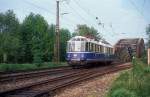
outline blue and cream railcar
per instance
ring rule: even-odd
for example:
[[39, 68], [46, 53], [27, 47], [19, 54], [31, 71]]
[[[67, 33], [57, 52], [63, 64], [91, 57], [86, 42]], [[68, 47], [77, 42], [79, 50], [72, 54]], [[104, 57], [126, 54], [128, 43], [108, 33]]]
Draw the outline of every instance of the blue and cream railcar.
[[67, 55], [66, 59], [70, 66], [71, 65], [85, 65], [89, 63], [97, 63], [102, 62], [109, 63], [113, 61], [114, 59], [113, 49], [111, 45], [107, 44], [105, 44], [102, 42], [95, 41], [92, 39], [91, 39], [84, 37], [80, 36], [76, 36], [72, 38], [68, 41], [67, 48]]

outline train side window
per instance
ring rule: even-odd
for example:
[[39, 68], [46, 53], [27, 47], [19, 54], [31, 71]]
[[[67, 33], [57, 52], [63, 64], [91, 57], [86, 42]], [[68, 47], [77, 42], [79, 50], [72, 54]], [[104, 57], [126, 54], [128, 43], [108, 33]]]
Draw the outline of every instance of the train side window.
[[97, 45], [97, 52], [99, 52], [99, 45]]
[[98, 45], [96, 43], [96, 52], [98, 52]]
[[99, 45], [97, 45], [97, 52], [99, 52]]
[[90, 43], [90, 51], [92, 51], [92, 43]]
[[92, 42], [92, 53], [94, 50], [94, 44]]
[[88, 42], [86, 42], [86, 51], [90, 51], [90, 43]]
[[100, 52], [102, 52], [102, 46], [100, 44]]
[[97, 44], [95, 44], [95, 52], [97, 52]]
[[101, 52], [101, 45], [99, 45], [99, 52]]
[[97, 44], [95, 44], [95, 52], [97, 52]]
[[98, 51], [99, 53], [99, 49], [100, 49], [98, 44]]
[[95, 44], [93, 42], [93, 52], [95, 52]]
[[96, 51], [95, 48], [96, 50], [96, 45], [94, 43], [94, 52]]
[[86, 51], [88, 51], [88, 42], [86, 42], [85, 52]]
[[89, 51], [91, 51], [91, 43], [89, 41]]
[[88, 42], [88, 51], [90, 51], [90, 42]]
[[93, 43], [91, 43], [91, 50], [93, 53]]

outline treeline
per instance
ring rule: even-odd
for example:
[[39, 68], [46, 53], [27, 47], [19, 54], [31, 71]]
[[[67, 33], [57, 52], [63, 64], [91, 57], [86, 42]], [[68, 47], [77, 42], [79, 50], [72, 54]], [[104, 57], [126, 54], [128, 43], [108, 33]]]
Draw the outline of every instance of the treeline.
[[[39, 63], [52, 61], [54, 53], [53, 54], [54, 48], [55, 32], [55, 26], [54, 24], [48, 25], [47, 21], [41, 15], [37, 14], [31, 13], [24, 19], [22, 23], [20, 23], [14, 12], [12, 10], [8, 10], [8, 11], [4, 13], [0, 13], [0, 63]], [[71, 35], [70, 31], [67, 29], [60, 29], [61, 36], [60, 39], [60, 49], [61, 56], [60, 57], [61, 61], [64, 61], [65, 59], [66, 48], [67, 40], [70, 39]]]

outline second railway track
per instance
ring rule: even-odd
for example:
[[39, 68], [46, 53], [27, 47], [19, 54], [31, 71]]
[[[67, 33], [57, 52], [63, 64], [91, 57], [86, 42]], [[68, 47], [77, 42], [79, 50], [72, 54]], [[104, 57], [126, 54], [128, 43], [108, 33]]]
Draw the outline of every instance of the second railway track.
[[61, 72], [64, 72], [65, 70], [68, 71], [66, 70], [71, 70], [71, 67], [69, 66], [66, 66], [62, 67], [49, 69], [37, 70], [27, 72], [23, 72], [22, 70], [22, 72], [10, 73], [1, 73], [0, 76], [0, 83], [9, 81], [22, 79], [26, 78], [30, 78], [44, 75], [49, 74], [53, 74]]
[[126, 69], [131, 67], [131, 64], [127, 63], [128, 64], [120, 65], [115, 65], [107, 66], [99, 68], [87, 69], [82, 69], [73, 71], [69, 71], [68, 73], [60, 75], [61, 76], [56, 76], [52, 78], [51, 77], [44, 80], [42, 80], [38, 82], [36, 82], [26, 85], [15, 88], [10, 89], [3, 91], [0, 92], [2, 96], [3, 97], [40, 97], [42, 96], [47, 97], [51, 95], [51, 92], [49, 91], [54, 91], [58, 89], [69, 85], [75, 83], [92, 78], [98, 76], [103, 75], [109, 73], [115, 72], [121, 70]]

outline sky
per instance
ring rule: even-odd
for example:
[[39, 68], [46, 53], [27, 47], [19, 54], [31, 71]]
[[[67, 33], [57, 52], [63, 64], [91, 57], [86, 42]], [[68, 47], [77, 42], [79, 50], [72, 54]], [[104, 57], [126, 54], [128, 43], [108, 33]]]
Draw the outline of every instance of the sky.
[[[77, 24], [85, 24], [89, 26], [93, 26], [102, 35], [105, 40], [109, 42], [113, 45], [120, 39], [125, 38], [143, 38], [146, 40], [145, 30], [148, 25], [149, 23], [150, 25], [150, 12], [149, 14], [150, 6], [150, 0], [60, 0], [60, 27], [69, 29], [72, 32], [74, 32]], [[14, 10], [14, 12], [19, 20], [21, 23], [29, 13], [32, 12], [36, 14], [41, 14], [49, 24], [55, 24], [56, 22], [56, 0], [0, 0], [0, 12], [5, 12], [10, 9]], [[66, 14], [63, 13], [68, 13]], [[98, 19], [95, 18], [97, 17]]]

